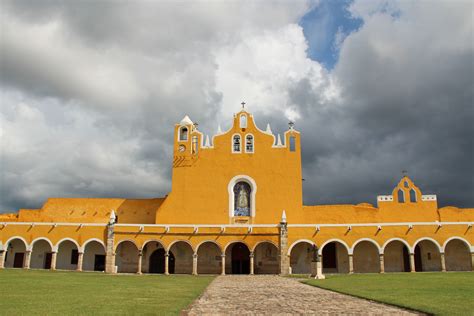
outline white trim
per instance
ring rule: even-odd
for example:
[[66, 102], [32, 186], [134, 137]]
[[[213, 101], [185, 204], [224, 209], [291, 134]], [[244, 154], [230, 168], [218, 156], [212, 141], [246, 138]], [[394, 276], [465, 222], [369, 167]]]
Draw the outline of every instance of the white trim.
[[[246, 134], [245, 135], [245, 145], [244, 152], [250, 154], [256, 153], [255, 152], [255, 137], [252, 133], [248, 133]], [[252, 138], [252, 151], [247, 151], [247, 136], [251, 136]]]
[[383, 245], [381, 249], [382, 254], [383, 253], [385, 252], [385, 248], [387, 247], [389, 243], [396, 241], [398, 241], [400, 242], [407, 247], [408, 251], [411, 252], [411, 247], [409, 243], [405, 240], [401, 238], [395, 237], [387, 240]]
[[198, 244], [197, 243], [196, 249], [196, 253], [198, 253], [199, 249], [203, 244], [207, 243], [211, 243], [217, 246], [221, 254], [223, 253], [222, 250], [222, 246], [215, 241], [213, 240], [207, 240], [203, 241]]
[[383, 253], [380, 246], [375, 240], [368, 238], [361, 238], [354, 242], [350, 250], [349, 254], [352, 255], [354, 251], [356, 246], [360, 243], [366, 241], [371, 243], [375, 246], [377, 250], [379, 255]]
[[316, 245], [315, 242], [308, 239], [299, 239], [292, 243], [293, 244], [289, 247], [287, 255], [290, 256], [291, 256], [291, 251], [295, 245], [296, 246], [299, 243], [306, 242], [304, 243], [309, 243], [311, 246]]
[[87, 245], [91, 242], [95, 241], [102, 245], [105, 253], [106, 251], [107, 253], [107, 248], [104, 242], [101, 240], [97, 238], [93, 238], [89, 239], [84, 242], [79, 250], [79, 252], [80, 252], [84, 253]]
[[134, 244], [138, 251], [140, 250], [140, 249], [136, 243], [136, 242], [130, 239], [123, 239], [119, 241], [114, 245], [114, 253], [116, 253], [119, 245], [125, 242], [132, 242], [130, 243]]
[[17, 239], [21, 240], [24, 244], [25, 248], [25, 251], [28, 251], [29, 249], [29, 244], [23, 237], [19, 236], [13, 236], [6, 241], [4, 245], [5, 246], [5, 250], [8, 251], [8, 247], [10, 242], [16, 239]]
[[442, 248], [443, 252], [444, 252], [447, 245], [450, 241], [454, 240], [458, 240], [462, 242], [467, 246], [470, 251], [470, 252], [474, 252], [474, 246], [473, 246], [465, 239], [461, 237], [455, 236], [449, 238], [443, 243]]
[[258, 242], [252, 247], [251, 252], [255, 252], [256, 248], [260, 245], [265, 243], [269, 243], [276, 247], [278, 251], [279, 248], [278, 245], [273, 242], [274, 241], [267, 240], [263, 240]]
[[193, 246], [190, 242], [186, 240], [181, 240], [182, 239], [178, 240], [175, 240], [168, 245], [168, 249], [167, 250], [165, 249], [167, 252], [170, 252], [172, 247], [173, 246], [178, 243], [181, 242], [183, 242], [187, 244], [191, 247], [192, 252], [195, 253], [194, 247]]
[[61, 243], [65, 241], [69, 241], [75, 244], [79, 252], [80, 247], [79, 243], [75, 240], [71, 238], [67, 237], [65, 238], [64, 238], [60, 240], [56, 243], [55, 248], [57, 250], [59, 250], [59, 247]]
[[320, 248], [321, 254], [324, 247], [325, 246], [330, 243], [333, 242], [339, 243], [343, 245], [346, 249], [349, 255], [350, 248], [347, 243], [340, 239], [334, 238], [326, 241], [322, 244]]
[[428, 237], [422, 237], [420, 238], [414, 242], [411, 251], [411, 253], [414, 253], [416, 248], [417, 244], [424, 240], [430, 241], [434, 243], [437, 246], [440, 253], [443, 253], [444, 251], [442, 247], [440, 245], [435, 239]]
[[422, 201], [437, 201], [437, 196], [435, 195], [422, 195], [421, 198]]
[[[436, 221], [434, 222], [399, 222], [377, 223], [355, 223], [333, 224], [319, 224], [315, 223], [309, 224], [287, 224], [288, 227], [299, 228], [311, 227], [313, 228], [317, 226], [321, 227], [345, 227], [349, 226], [356, 227], [369, 227], [373, 226], [375, 227], [379, 226], [383, 227], [392, 226], [429, 226], [433, 225], [438, 226], [441, 224], [442, 226], [453, 225], [474, 225], [474, 222], [440, 222]], [[206, 228], [247, 228], [251, 226], [255, 228], [262, 227], [268, 228], [275, 227], [279, 227], [279, 224], [254, 224], [250, 225], [232, 224], [136, 224], [116, 223], [115, 227], [170, 227], [183, 228], [188, 227], [195, 228], [193, 227]], [[32, 223], [36, 226], [52, 226], [56, 224], [56, 226], [86, 226], [107, 227], [107, 223], [73, 223], [35, 222], [0, 222], [0, 225], [24, 225], [31, 226]]]
[[50, 245], [51, 251], [54, 251], [53, 243], [47, 238], [45, 237], [40, 237], [36, 238], [31, 242], [29, 250], [33, 251], [34, 248], [34, 244], [38, 241], [43, 240], [45, 241]]
[[377, 197], [377, 202], [393, 202], [393, 195], [380, 195], [378, 196]]
[[[234, 133], [231, 137], [231, 152], [234, 154], [239, 154], [243, 152], [242, 143], [242, 136], [238, 133]], [[234, 138], [235, 136], [239, 136], [240, 142], [240, 151], [235, 151], [234, 148]]]
[[[229, 216], [230, 218], [234, 217], [234, 190], [233, 192], [234, 187], [237, 182], [242, 181], [246, 182], [250, 185], [251, 189], [251, 195], [250, 200], [251, 198], [250, 209], [250, 216], [255, 218], [256, 212], [256, 199], [257, 185], [254, 179], [249, 176], [245, 175], [237, 175], [230, 180], [228, 184], [229, 204]], [[248, 224], [247, 227], [251, 227]], [[198, 225], [193, 225], [196, 226]], [[223, 225], [218, 225], [221, 226]]]

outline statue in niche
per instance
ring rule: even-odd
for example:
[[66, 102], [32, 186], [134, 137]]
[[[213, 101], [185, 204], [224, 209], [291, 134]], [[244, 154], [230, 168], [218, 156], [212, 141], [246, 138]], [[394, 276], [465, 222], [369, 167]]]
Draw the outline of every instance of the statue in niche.
[[238, 182], [234, 187], [234, 216], [250, 216], [250, 195], [251, 189], [249, 184], [245, 182]]

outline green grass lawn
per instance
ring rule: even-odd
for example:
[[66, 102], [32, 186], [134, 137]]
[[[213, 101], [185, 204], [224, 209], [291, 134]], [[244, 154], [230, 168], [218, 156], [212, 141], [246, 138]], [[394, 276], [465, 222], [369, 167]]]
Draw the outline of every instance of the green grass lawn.
[[85, 315], [110, 314], [134, 314], [138, 315], [165, 314], [177, 314], [194, 301], [203, 291], [213, 278], [212, 276], [200, 276], [178, 275], [169, 276], [155, 275], [107, 275], [103, 273], [87, 273], [32, 270], [30, 271], [11, 269], [0, 270], [0, 314], [7, 315], [12, 315], [79, 314]]
[[327, 275], [325, 280], [309, 280], [304, 282], [311, 285], [377, 301], [413, 309], [436, 315], [474, 315], [474, 272], [459, 272], [457, 273], [398, 273], [376, 274], [332, 275]]

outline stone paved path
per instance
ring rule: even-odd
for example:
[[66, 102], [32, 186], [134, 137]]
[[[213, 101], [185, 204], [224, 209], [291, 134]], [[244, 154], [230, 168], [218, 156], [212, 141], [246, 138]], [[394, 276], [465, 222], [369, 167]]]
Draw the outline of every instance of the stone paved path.
[[339, 314], [364, 315], [412, 315], [416, 313], [390, 306], [337, 293], [303, 284], [294, 279], [275, 276], [247, 276], [219, 276], [214, 280], [199, 299], [194, 302], [188, 310], [183, 311], [183, 315], [279, 315], [312, 314], [335, 315]]

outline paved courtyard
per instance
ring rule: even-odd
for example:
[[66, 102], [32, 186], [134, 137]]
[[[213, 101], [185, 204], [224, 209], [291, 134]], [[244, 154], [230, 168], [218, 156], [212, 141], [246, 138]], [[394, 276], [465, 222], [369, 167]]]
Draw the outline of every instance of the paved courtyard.
[[271, 315], [317, 314], [325, 314], [382, 315], [410, 315], [417, 314], [405, 310], [337, 293], [303, 284], [294, 279], [275, 276], [244, 276], [236, 275], [234, 276], [220, 276], [215, 279], [199, 299], [194, 302], [190, 309], [183, 312], [183, 314], [194, 315], [240, 315], [244, 314]]

